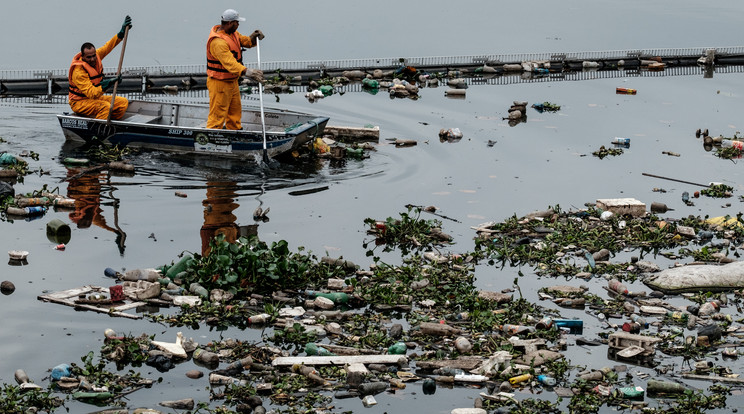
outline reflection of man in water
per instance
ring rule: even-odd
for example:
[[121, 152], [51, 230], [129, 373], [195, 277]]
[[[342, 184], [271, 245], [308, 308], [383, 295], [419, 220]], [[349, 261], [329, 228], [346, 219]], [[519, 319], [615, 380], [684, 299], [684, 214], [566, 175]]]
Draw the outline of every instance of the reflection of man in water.
[[120, 254], [123, 254], [125, 247], [124, 242], [126, 235], [121, 229], [108, 226], [105, 219], [102, 214], [103, 211], [100, 206], [101, 200], [102, 181], [105, 182], [108, 180], [108, 173], [92, 173], [79, 175], [80, 169], [68, 169], [67, 177], [76, 177], [69, 180], [67, 192], [67, 196], [75, 200], [75, 210], [69, 214], [69, 219], [81, 229], [88, 228], [93, 224], [116, 234], [116, 243], [119, 248]]
[[235, 201], [236, 196], [237, 183], [233, 181], [225, 182], [207, 182], [207, 198], [203, 201], [204, 209], [204, 222], [200, 232], [202, 244], [202, 255], [206, 257], [209, 253], [209, 246], [210, 242], [216, 235], [221, 234], [225, 235], [225, 240], [231, 243], [236, 241], [239, 235], [239, 227], [236, 223], [236, 217], [232, 212], [239, 206]]

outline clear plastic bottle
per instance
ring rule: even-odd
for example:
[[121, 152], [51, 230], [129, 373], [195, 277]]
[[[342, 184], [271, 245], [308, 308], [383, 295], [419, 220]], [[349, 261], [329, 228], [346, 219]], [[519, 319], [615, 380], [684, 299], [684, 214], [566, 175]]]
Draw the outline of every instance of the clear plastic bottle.
[[609, 288], [614, 292], [625, 295], [629, 294], [628, 293], [628, 288], [622, 283], [619, 280], [615, 279], [611, 279], [608, 283]]
[[698, 311], [698, 316], [701, 316], [710, 315], [714, 313], [718, 312], [719, 307], [717, 303], [712, 301], [711, 302], [707, 302], [701, 305]]
[[648, 328], [649, 324], [644, 318], [637, 314], [632, 314], [630, 317], [631, 321], [632, 321], [639, 324], [640, 326], [644, 328]]

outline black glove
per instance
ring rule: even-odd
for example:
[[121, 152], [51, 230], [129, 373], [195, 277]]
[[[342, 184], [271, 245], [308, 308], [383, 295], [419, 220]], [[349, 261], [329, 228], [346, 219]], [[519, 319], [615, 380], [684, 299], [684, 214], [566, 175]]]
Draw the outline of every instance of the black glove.
[[257, 37], [259, 40], [263, 40], [265, 36], [264, 35], [261, 30], [256, 29], [250, 36], [252, 38], [253, 42], [254, 44]]
[[131, 30], [132, 25], [132, 21], [130, 16], [127, 15], [125, 18], [120, 31], [119, 31], [117, 35], [119, 39], [123, 39], [125, 32], [125, 31], [128, 26]]
[[118, 75], [120, 76], [110, 78], [106, 78], [101, 81], [100, 84], [101, 87], [104, 91], [110, 88], [115, 83], [121, 82], [121, 75]]

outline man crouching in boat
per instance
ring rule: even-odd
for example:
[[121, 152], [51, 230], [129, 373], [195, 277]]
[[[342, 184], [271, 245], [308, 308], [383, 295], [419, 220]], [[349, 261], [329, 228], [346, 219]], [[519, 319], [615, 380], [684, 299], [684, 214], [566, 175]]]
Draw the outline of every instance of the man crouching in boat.
[[[127, 27], [132, 28], [130, 15], [126, 17], [120, 31], [103, 46], [97, 49], [88, 41], [81, 46], [81, 51], [72, 60], [68, 75], [69, 85], [69, 103], [72, 110], [78, 115], [92, 117], [99, 119], [108, 119], [111, 102], [111, 96], [103, 95], [104, 91], [113, 85], [121, 77], [104, 79], [102, 60], [107, 55], [122, 41]], [[128, 99], [116, 95], [111, 119], [121, 119], [128, 106]]]
[[236, 31], [240, 21], [246, 21], [234, 10], [228, 9], [222, 14], [221, 24], [213, 27], [208, 38], [206, 50], [207, 58], [207, 88], [209, 92], [209, 101], [210, 107], [206, 128], [237, 130], [242, 129], [241, 122], [242, 110], [239, 87], [239, 80], [242, 75], [246, 75], [257, 81], [263, 81], [263, 72], [259, 70], [248, 70], [242, 63], [242, 47], [250, 48], [256, 45], [256, 38], [263, 39], [264, 35], [260, 30], [256, 30], [249, 36], [245, 36]]

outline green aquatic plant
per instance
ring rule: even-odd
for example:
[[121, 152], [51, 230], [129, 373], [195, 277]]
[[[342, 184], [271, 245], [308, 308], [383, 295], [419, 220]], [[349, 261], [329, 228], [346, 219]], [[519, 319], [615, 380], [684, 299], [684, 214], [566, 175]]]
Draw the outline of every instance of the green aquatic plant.
[[727, 198], [732, 196], [733, 187], [723, 184], [714, 184], [707, 188], [701, 190], [700, 193], [701, 195], [705, 195], [709, 197], [716, 198]]
[[364, 219], [364, 223], [369, 226], [368, 234], [375, 235], [374, 247], [368, 250], [369, 242], [365, 242], [364, 247], [367, 251], [367, 256], [373, 256], [375, 248], [380, 245], [384, 245], [383, 251], [387, 252], [399, 248], [403, 255], [418, 251], [432, 250], [436, 246], [442, 246], [450, 243], [451, 238], [441, 231], [441, 221], [434, 219], [421, 219], [422, 208], [409, 205], [407, 213], [400, 213], [400, 220], [389, 217], [383, 221], [370, 218]]

